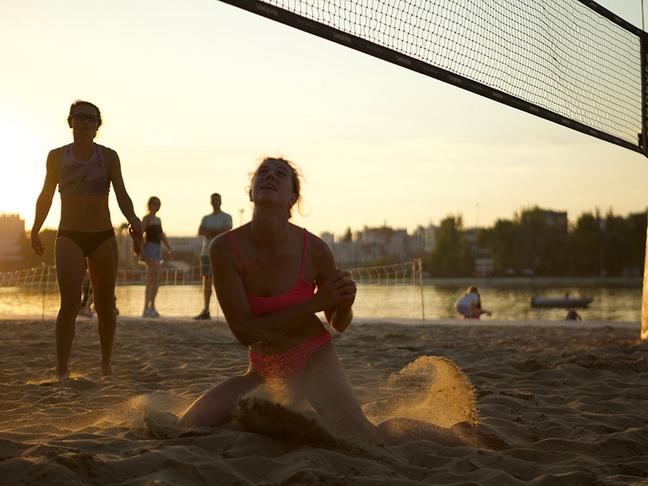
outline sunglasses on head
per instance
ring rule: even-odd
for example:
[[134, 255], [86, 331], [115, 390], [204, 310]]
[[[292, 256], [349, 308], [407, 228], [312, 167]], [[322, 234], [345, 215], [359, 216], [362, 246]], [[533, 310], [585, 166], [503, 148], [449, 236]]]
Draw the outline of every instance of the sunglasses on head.
[[98, 120], [97, 116], [93, 114], [78, 113], [74, 113], [71, 117], [76, 120], [78, 121], [97, 122]]

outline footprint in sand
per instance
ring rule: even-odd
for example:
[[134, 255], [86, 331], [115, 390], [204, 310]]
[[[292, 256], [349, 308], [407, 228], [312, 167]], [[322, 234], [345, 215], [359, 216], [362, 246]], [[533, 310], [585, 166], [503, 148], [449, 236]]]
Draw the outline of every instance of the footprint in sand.
[[53, 386], [57, 385], [66, 386], [70, 386], [81, 391], [98, 387], [98, 384], [82, 375], [78, 374], [72, 374], [60, 380], [57, 376], [50, 376], [40, 379], [35, 379], [26, 381], [26, 384], [40, 386]]

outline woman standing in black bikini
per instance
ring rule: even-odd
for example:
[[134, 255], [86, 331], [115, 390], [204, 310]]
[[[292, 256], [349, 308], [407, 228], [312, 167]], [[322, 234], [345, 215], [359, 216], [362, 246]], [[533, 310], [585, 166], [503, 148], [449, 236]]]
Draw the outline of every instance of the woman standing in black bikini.
[[68, 363], [75, 332], [75, 320], [80, 304], [81, 288], [84, 276], [86, 258], [94, 294], [94, 303], [98, 318], [98, 327], [101, 349], [101, 366], [103, 375], [111, 374], [111, 357], [116, 324], [114, 297], [118, 258], [117, 247], [107, 201], [111, 182], [120, 208], [127, 220], [137, 248], [141, 239], [141, 223], [135, 214], [132, 202], [124, 186], [119, 158], [114, 150], [94, 143], [94, 139], [102, 122], [99, 109], [92, 103], [80, 100], [72, 103], [67, 122], [73, 132], [73, 143], [53, 150], [48, 154], [45, 181], [37, 201], [35, 219], [31, 234], [31, 246], [38, 255], [42, 255], [44, 249], [38, 234], [49, 211], [57, 184], [61, 197], [61, 215], [55, 248], [55, 258], [61, 302], [56, 322], [56, 345], [57, 359], [56, 374], [60, 380], [69, 376]]
[[162, 229], [161, 219], [156, 215], [162, 205], [159, 197], [153, 196], [149, 198], [147, 205], [148, 212], [142, 219], [143, 230], [145, 239], [140, 257], [141, 261], [146, 265], [147, 272], [147, 276], [145, 288], [145, 303], [142, 317], [156, 318], [160, 317], [155, 307], [155, 300], [158, 292], [160, 280], [160, 265], [162, 258], [161, 246], [163, 243], [168, 252], [169, 258], [173, 258], [172, 252], [167, 240], [166, 236]]

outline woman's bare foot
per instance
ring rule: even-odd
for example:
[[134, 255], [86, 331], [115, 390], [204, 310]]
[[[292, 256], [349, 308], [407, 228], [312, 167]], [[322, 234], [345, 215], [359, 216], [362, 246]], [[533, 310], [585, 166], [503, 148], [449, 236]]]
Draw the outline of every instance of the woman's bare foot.
[[70, 375], [69, 369], [65, 368], [66, 369], [59, 369], [57, 366], [56, 373], [55, 371], [56, 375], [58, 381], [60, 382], [64, 381], [68, 379]]

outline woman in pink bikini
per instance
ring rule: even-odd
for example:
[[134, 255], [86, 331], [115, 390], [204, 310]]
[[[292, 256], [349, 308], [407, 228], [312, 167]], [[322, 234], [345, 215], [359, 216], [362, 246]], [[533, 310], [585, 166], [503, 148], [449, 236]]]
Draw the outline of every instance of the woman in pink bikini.
[[375, 428], [364, 415], [334, 349], [330, 334], [315, 313], [323, 310], [329, 324], [339, 332], [343, 332], [352, 321], [352, 307], [356, 294], [356, 285], [348, 273], [337, 270], [330, 249], [321, 239], [289, 222], [292, 207], [300, 201], [300, 181], [297, 171], [289, 161], [281, 158], [265, 158], [259, 165], [252, 178], [249, 196], [254, 205], [252, 221], [215, 239], [209, 249], [216, 293], [231, 331], [242, 344], [249, 346], [249, 367], [245, 375], [233, 377], [213, 387], [192, 404], [179, 421], [186, 425], [219, 425], [229, 420], [240, 397], [270, 379], [280, 379], [297, 386], [323, 418], [330, 418], [343, 428], [372, 433]]
[[466, 440], [478, 443], [480, 432], [463, 422], [448, 429], [424, 422], [403, 418], [393, 418], [376, 425], [370, 422], [362, 410], [338, 358], [329, 333], [315, 313], [322, 311], [331, 327], [343, 333], [352, 321], [352, 307], [356, 294], [356, 286], [349, 273], [337, 270], [330, 248], [319, 238], [289, 222], [292, 207], [300, 201], [300, 179], [291, 162], [281, 158], [265, 158], [254, 173], [249, 194], [254, 206], [252, 222], [217, 237], [210, 246], [210, 257], [216, 293], [231, 331], [242, 344], [249, 346], [249, 367], [245, 374], [230, 378], [208, 390], [185, 411], [179, 421], [182, 426], [219, 426], [230, 419], [240, 397], [268, 381], [277, 379], [287, 384], [310, 402], [324, 422], [336, 435], [358, 437], [374, 442], [397, 443], [413, 439], [429, 439], [456, 446]]

